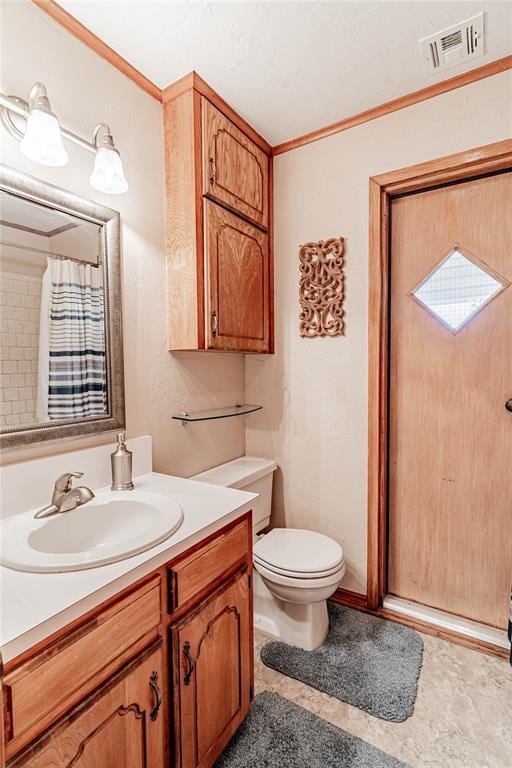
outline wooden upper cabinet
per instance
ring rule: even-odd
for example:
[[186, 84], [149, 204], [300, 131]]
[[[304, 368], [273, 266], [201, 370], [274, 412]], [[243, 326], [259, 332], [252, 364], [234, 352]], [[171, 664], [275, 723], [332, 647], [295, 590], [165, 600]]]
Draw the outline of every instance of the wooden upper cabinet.
[[269, 293], [268, 266], [268, 243], [266, 235], [256, 228], [212, 202], [205, 201], [205, 211], [207, 284], [208, 288], [207, 309], [209, 320], [207, 343], [208, 349], [215, 349], [257, 352], [267, 352], [269, 347], [269, 319], [268, 315]]
[[52, 733], [47, 742], [16, 761], [16, 768], [103, 768], [123, 765], [130, 768], [161, 768], [164, 764], [164, 728], [165, 715], [162, 708], [163, 653], [160, 646], [143, 655], [65, 719]]
[[250, 593], [247, 571], [199, 606], [197, 610], [172, 630], [175, 708], [180, 717], [175, 719], [177, 745], [180, 753], [176, 764], [182, 768], [210, 768], [248, 713], [251, 699], [251, 626]]
[[166, 89], [164, 96], [168, 310], [168, 345], [170, 350], [221, 350], [264, 353], [273, 352], [273, 312], [271, 236], [271, 150], [268, 144], [196, 75], [177, 88]]
[[203, 96], [201, 100], [202, 118], [203, 193], [214, 198], [264, 228], [268, 228], [268, 176], [269, 158], [261, 149]]

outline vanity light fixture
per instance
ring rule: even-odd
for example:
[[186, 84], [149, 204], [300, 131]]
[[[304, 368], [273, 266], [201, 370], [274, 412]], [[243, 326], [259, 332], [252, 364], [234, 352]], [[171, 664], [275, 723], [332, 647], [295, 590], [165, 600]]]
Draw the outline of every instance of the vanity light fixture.
[[45, 86], [38, 82], [32, 87], [29, 97], [28, 107], [29, 111], [27, 119], [25, 133], [20, 145], [20, 150], [27, 158], [42, 164], [52, 166], [61, 166], [66, 164], [69, 159], [63, 144], [59, 122], [56, 116], [51, 109]]
[[10, 134], [20, 142], [20, 149], [26, 157], [36, 162], [50, 166], [60, 166], [68, 163], [68, 157], [62, 141], [63, 137], [95, 155], [94, 167], [89, 180], [92, 186], [99, 191], [110, 194], [120, 194], [127, 191], [128, 185], [125, 178], [120, 155], [116, 148], [107, 123], [99, 123], [93, 132], [93, 142], [89, 141], [61, 126], [51, 108], [45, 85], [39, 82], [31, 89], [28, 102], [16, 96], [8, 96], [0, 93], [0, 117], [1, 121]]
[[94, 141], [97, 148], [93, 172], [89, 179], [91, 186], [100, 191], [112, 194], [120, 194], [127, 191], [128, 185], [124, 173], [120, 155], [114, 144], [108, 125], [104, 123], [100, 123], [96, 128], [93, 135]]

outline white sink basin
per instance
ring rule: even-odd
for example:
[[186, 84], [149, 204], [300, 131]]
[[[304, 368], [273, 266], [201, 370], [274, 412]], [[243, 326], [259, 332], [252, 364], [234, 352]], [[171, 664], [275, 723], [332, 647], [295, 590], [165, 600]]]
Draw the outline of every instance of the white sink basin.
[[135, 490], [122, 492], [99, 491], [93, 500], [69, 512], [57, 513], [51, 517], [34, 519], [35, 510], [3, 520], [0, 527], [1, 545], [0, 563], [5, 566], [19, 570], [35, 572], [52, 572], [81, 570], [121, 560], [148, 549], [169, 537], [179, 528], [183, 521], [183, 512], [179, 504], [166, 496], [149, 492]]

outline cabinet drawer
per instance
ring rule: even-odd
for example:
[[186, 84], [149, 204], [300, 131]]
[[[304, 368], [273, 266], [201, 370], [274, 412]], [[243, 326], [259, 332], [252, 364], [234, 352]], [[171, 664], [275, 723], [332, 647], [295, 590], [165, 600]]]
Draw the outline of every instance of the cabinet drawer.
[[47, 724], [46, 718], [50, 715], [52, 720], [64, 712], [81, 698], [111, 675], [117, 659], [121, 663], [126, 660], [126, 651], [158, 626], [161, 616], [160, 581], [158, 577], [115, 605], [106, 609], [84, 625], [45, 649], [42, 653], [6, 675], [4, 682], [7, 695], [10, 737], [14, 739], [36, 724], [40, 726], [31, 737]]
[[237, 525], [195, 552], [174, 564], [172, 568], [168, 570], [168, 611], [172, 613], [189, 602], [209, 586], [215, 586], [215, 582], [237, 565], [248, 561], [250, 556], [249, 547], [249, 524], [247, 519]]

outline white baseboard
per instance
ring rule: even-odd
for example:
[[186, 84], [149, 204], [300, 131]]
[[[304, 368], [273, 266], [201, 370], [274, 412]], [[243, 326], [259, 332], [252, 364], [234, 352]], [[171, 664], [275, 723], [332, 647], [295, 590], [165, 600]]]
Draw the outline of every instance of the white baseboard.
[[383, 606], [396, 613], [451, 631], [506, 649], [510, 647], [506, 631], [502, 630], [439, 610], [397, 597], [389, 595], [384, 598]]

